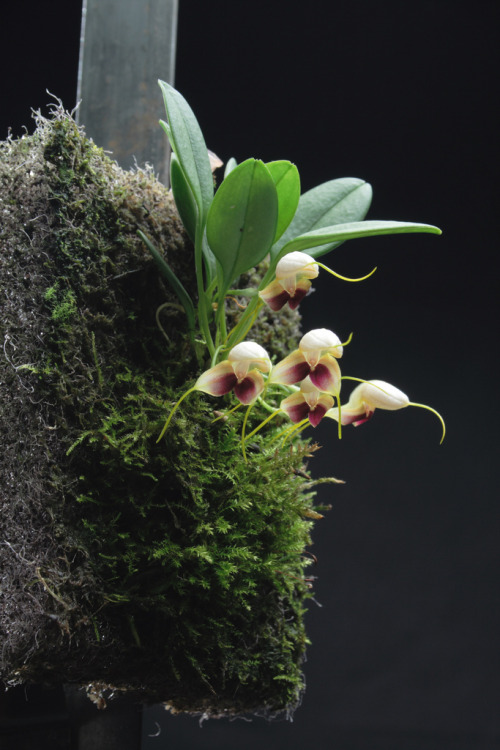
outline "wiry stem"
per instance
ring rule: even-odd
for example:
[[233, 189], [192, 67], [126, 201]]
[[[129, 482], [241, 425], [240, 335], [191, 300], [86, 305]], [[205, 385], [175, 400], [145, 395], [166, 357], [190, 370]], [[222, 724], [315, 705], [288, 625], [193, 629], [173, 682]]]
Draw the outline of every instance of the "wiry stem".
[[252, 432], [247, 435], [244, 439], [247, 440], [254, 436], [258, 432], [268, 423], [276, 416], [281, 412], [281, 409], [277, 409], [271, 414], [262, 421]]
[[184, 399], [192, 392], [196, 390], [196, 388], [192, 387], [181, 396], [172, 409], [159, 436], [156, 442], [158, 443], [162, 438], [167, 430], [170, 423], [175, 412]]

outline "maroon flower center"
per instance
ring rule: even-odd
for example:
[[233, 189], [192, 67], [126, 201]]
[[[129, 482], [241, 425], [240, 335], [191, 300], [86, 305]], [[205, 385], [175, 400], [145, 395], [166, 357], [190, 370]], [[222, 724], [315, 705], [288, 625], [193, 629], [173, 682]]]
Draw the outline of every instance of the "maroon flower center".
[[313, 427], [317, 426], [325, 414], [327, 410], [327, 408], [321, 404], [317, 404], [314, 408], [310, 410], [308, 415], [310, 423]]
[[292, 296], [291, 295], [289, 301], [288, 299], [289, 308], [293, 310], [297, 308], [302, 300], [307, 294], [309, 290], [307, 289], [297, 288]]
[[253, 379], [249, 377], [245, 377], [234, 385], [234, 393], [240, 402], [245, 405], [249, 404], [258, 396], [256, 384]]
[[328, 392], [336, 388], [336, 384], [328, 367], [324, 364], [320, 362], [316, 366], [310, 373], [311, 382], [321, 391]]

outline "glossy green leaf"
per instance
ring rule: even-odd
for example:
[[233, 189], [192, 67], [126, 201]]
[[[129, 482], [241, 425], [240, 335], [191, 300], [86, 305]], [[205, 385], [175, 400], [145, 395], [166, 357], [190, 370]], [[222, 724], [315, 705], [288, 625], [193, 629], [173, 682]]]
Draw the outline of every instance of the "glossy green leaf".
[[[301, 196], [297, 210], [293, 219], [287, 230], [273, 247], [271, 253], [271, 258], [276, 258], [285, 244], [299, 235], [324, 227], [340, 224], [361, 221], [366, 215], [370, 206], [372, 197], [372, 189], [369, 183], [357, 178], [340, 178], [322, 184], [308, 191]], [[330, 244], [323, 252], [327, 252], [340, 242]]]
[[175, 293], [184, 309], [188, 322], [189, 329], [194, 332], [195, 324], [195, 310], [192, 300], [182, 283], [170, 267], [163, 256], [145, 234], [140, 229], [136, 232], [146, 245], [151, 253], [162, 275], [169, 284]]
[[163, 96], [169, 124], [161, 123], [168, 135], [172, 148], [178, 159], [197, 205], [202, 226], [213, 198], [213, 180], [208, 153], [204, 138], [196, 118], [191, 108], [182, 95], [166, 82], [160, 80], [159, 83]]
[[170, 162], [170, 179], [172, 192], [179, 215], [184, 226], [193, 244], [195, 240], [197, 213], [196, 203], [179, 161], [175, 153], [172, 152]]
[[310, 256], [317, 258], [329, 251], [324, 249], [325, 243], [333, 242], [339, 244], [345, 240], [370, 236], [387, 235], [406, 233], [415, 233], [419, 232], [437, 234], [442, 234], [441, 230], [436, 226], [418, 223], [390, 221], [372, 221], [353, 222], [326, 227], [303, 234], [288, 242], [281, 250], [279, 257], [293, 251], [307, 251]]
[[274, 181], [278, 196], [278, 222], [274, 242], [279, 239], [290, 224], [296, 212], [299, 203], [300, 195], [300, 177], [296, 166], [290, 162], [285, 160], [281, 160], [268, 163], [266, 165]]
[[211, 249], [221, 266], [226, 289], [234, 279], [260, 262], [269, 251], [275, 235], [278, 215], [278, 197], [274, 182], [269, 171], [263, 162], [253, 159], [249, 159], [236, 167], [221, 184], [214, 198], [207, 219], [207, 238]]

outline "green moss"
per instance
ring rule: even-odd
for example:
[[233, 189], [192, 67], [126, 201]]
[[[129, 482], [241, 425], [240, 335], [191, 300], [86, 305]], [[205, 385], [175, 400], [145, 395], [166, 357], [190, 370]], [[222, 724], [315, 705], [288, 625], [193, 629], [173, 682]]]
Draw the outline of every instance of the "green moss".
[[[254, 436], [243, 457], [240, 441], [244, 409], [222, 419], [215, 418], [232, 403], [193, 392], [182, 404], [162, 441], [156, 442], [169, 409], [199, 374], [186, 332], [184, 318], [135, 233], [140, 228], [162, 247], [172, 268], [195, 298], [192, 250], [181, 229], [169, 195], [148, 173], [123, 173], [84, 137], [70, 118], [59, 113], [37, 138], [42, 145], [48, 204], [51, 212], [51, 233], [44, 235], [40, 255], [39, 315], [43, 322], [43, 345], [24, 370], [51, 420], [50, 448], [42, 426], [39, 433], [40, 449], [50, 456], [46, 495], [54, 530], [71, 572], [63, 574], [45, 565], [42, 573], [56, 622], [64, 622], [74, 652], [47, 669], [48, 651], [54, 661], [54, 645], [42, 656], [35, 654], [25, 672], [70, 681], [105, 683], [168, 702], [175, 710], [200, 711], [211, 714], [291, 711], [303, 690], [302, 666], [307, 640], [303, 620], [310, 589], [307, 572], [315, 484], [303, 472], [313, 448], [298, 437], [283, 445], [276, 437], [283, 426], [278, 419]], [[254, 334], [278, 358], [295, 345], [298, 316], [283, 317], [281, 329], [263, 312]], [[254, 407], [247, 432], [267, 415]]]
[[77, 314], [76, 298], [74, 293], [71, 289], [61, 290], [57, 284], [47, 289], [45, 296], [45, 301], [51, 306], [51, 319], [61, 324], [66, 324], [70, 323], [72, 318]]
[[[192, 674], [190, 689], [205, 691], [207, 679], [219, 696], [246, 687], [251, 695], [276, 710], [295, 703], [302, 684], [300, 673], [306, 638], [302, 622], [305, 600], [309, 593], [305, 572], [306, 560], [300, 556], [309, 540], [311, 522], [304, 515], [310, 508], [311, 497], [304, 489], [304, 483], [292, 470], [303, 461], [305, 445], [293, 453], [268, 447], [269, 436], [259, 439], [252, 448], [247, 465], [237, 453], [240, 421], [213, 423], [213, 405], [198, 396], [187, 406], [164, 443], [156, 446], [156, 438], [164, 413], [163, 403], [133, 396], [129, 398], [127, 410], [108, 414], [97, 431], [87, 434], [72, 453], [79, 453], [78, 470], [83, 472], [79, 485], [88, 535], [87, 545], [94, 550], [112, 596], [131, 604], [140, 643], [148, 641], [151, 613], [165, 632], [157, 656], [170, 676]], [[280, 654], [275, 664], [269, 650]], [[137, 394], [138, 382], [130, 385]]]

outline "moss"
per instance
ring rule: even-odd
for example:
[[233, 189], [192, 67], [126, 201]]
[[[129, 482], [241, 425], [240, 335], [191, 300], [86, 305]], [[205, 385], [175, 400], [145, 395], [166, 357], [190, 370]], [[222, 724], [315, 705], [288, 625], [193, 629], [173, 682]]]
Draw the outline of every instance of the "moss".
[[71, 323], [71, 319], [75, 317], [77, 313], [77, 307], [75, 294], [70, 288], [63, 291], [60, 290], [57, 283], [45, 291], [45, 302], [51, 306], [51, 319], [62, 324]]
[[[239, 443], [243, 414], [216, 419], [229, 402], [194, 393], [183, 403], [163, 441], [156, 442], [168, 410], [197, 375], [182, 315], [135, 232], [139, 227], [161, 248], [183, 283], [195, 297], [192, 252], [167, 191], [147, 172], [123, 172], [86, 138], [69, 116], [57, 108], [51, 120], [38, 117], [36, 134], [2, 144], [1, 201], [9, 207], [0, 267], [2, 282], [8, 291], [2, 312], [4, 352], [1, 402], [6, 444], [2, 470], [11, 480], [2, 500], [3, 531], [7, 542], [0, 553], [9, 583], [2, 594], [10, 599], [0, 619], [3, 646], [2, 679], [9, 684], [26, 681], [91, 683], [93, 692], [109, 687], [137, 692], [143, 699], [168, 702], [173, 709], [219, 715], [253, 712], [289, 712], [297, 705], [303, 687], [302, 666], [307, 640], [303, 619], [310, 588], [305, 550], [310, 543], [314, 489], [303, 468], [314, 447], [297, 438], [284, 446], [276, 437], [280, 423], [255, 435], [244, 460]], [[255, 328], [255, 337], [279, 358], [295, 344], [299, 330], [297, 315], [286, 315], [278, 329], [265, 312]], [[256, 424], [265, 416], [256, 406], [250, 420]]]

